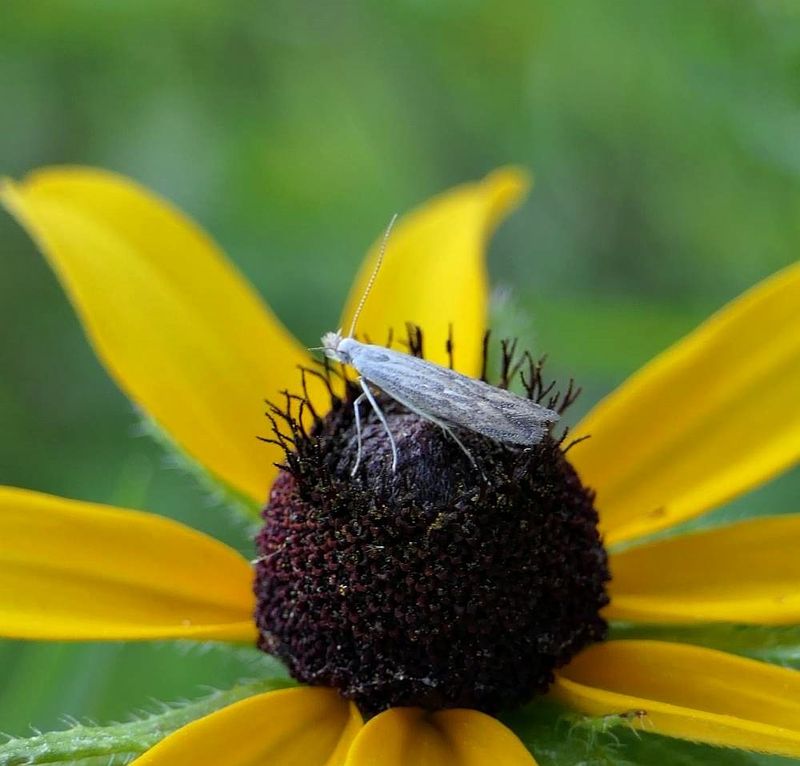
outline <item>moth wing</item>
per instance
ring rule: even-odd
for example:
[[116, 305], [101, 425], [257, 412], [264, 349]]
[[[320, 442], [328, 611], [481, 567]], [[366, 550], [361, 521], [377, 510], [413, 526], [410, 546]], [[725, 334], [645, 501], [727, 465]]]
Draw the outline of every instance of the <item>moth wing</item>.
[[558, 414], [530, 400], [441, 366], [410, 355], [377, 346], [359, 344], [352, 354], [353, 365], [364, 378], [413, 411], [477, 432], [499, 441], [523, 445], [532, 445], [541, 441], [550, 425], [559, 419]]
[[[485, 384], [480, 396], [476, 396], [476, 404], [465, 413], [467, 421], [464, 425], [499, 441], [525, 445], [532, 445], [540, 442], [554, 422], [559, 421], [559, 414], [535, 402], [505, 390]], [[478, 424], [470, 426], [470, 422]]]

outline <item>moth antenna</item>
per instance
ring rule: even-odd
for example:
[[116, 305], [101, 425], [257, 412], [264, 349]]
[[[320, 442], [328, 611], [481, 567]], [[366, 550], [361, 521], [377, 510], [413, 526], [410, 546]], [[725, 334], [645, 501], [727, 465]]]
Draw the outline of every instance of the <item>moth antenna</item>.
[[385, 231], [379, 253], [377, 262], [374, 268], [354, 314], [347, 338], [353, 338], [354, 333], [357, 321], [375, 281], [382, 264], [389, 238], [398, 216], [396, 212], [392, 217]]

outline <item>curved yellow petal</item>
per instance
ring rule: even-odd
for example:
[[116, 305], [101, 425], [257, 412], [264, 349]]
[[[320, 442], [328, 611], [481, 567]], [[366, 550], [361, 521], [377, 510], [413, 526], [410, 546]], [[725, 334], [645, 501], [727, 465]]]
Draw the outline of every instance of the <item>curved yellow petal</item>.
[[800, 515], [748, 520], [722, 527], [654, 542], [626, 550], [611, 557], [612, 580], [610, 584], [611, 602], [605, 613], [606, 618], [632, 621], [685, 623], [718, 621], [759, 624], [800, 624]]
[[567, 705], [590, 715], [627, 714], [632, 727], [688, 740], [800, 758], [800, 672], [786, 669], [704, 648], [654, 641], [614, 641], [594, 646], [582, 653], [560, 672], [550, 693]]
[[535, 766], [535, 760], [516, 735], [496, 719], [474, 710], [460, 709], [444, 710], [432, 713], [416, 708], [393, 708], [378, 715], [367, 723], [352, 743], [345, 766], [405, 766], [409, 764], [416, 766], [486, 766], [491, 763], [506, 766]]
[[[393, 229], [381, 271], [359, 319], [356, 334], [381, 345], [392, 328], [396, 338], [404, 338], [407, 321], [420, 326], [424, 334], [426, 358], [445, 365], [448, 360], [446, 345], [450, 324], [453, 328], [455, 368], [466, 374], [477, 375], [481, 367], [481, 343], [487, 320], [488, 294], [485, 255], [489, 237], [503, 218], [517, 206], [529, 188], [530, 180], [524, 172], [515, 168], [501, 168], [480, 181], [455, 187], [401, 218]], [[379, 240], [370, 251], [353, 286], [342, 321], [344, 332], [348, 331], [355, 311], [374, 268], [381, 243]]]
[[342, 766], [351, 742], [363, 724], [355, 705], [346, 702], [332, 689], [304, 687], [269, 692], [248, 698], [193, 722], [169, 736], [135, 760], [136, 766], [175, 766], [180, 763], [195, 766]]
[[647, 534], [704, 512], [764, 482], [795, 463], [800, 455], [800, 409], [797, 405], [800, 388], [800, 262], [772, 276], [723, 308], [687, 337], [657, 357], [606, 398], [580, 423], [575, 435], [592, 435], [569, 454], [585, 482], [597, 490], [597, 502], [607, 542], [613, 543]]
[[188, 638], [253, 642], [255, 638], [251, 566], [238, 553], [212, 538], [169, 519], [150, 514], [76, 501], [9, 487], [0, 487], [0, 635], [6, 637], [58, 640]]
[[279, 454], [276, 449], [258, 442], [255, 437], [268, 431], [263, 414], [263, 398], [276, 398], [281, 389], [297, 385], [297, 365], [308, 357], [204, 233], [169, 204], [125, 178], [96, 169], [54, 168], [36, 172], [17, 185], [7, 180], [0, 188], [0, 199], [30, 233], [54, 269], [79, 314], [92, 345], [118, 384], [193, 458], [224, 482], [259, 503], [265, 499]]

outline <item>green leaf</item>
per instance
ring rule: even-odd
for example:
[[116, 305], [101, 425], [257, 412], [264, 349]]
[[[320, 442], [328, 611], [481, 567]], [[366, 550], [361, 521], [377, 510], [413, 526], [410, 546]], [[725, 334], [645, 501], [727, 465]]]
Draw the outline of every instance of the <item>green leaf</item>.
[[623, 715], [587, 716], [572, 712], [549, 700], [536, 700], [523, 708], [503, 717], [504, 722], [511, 727], [535, 756], [540, 766], [653, 766], [657, 764], [667, 766], [786, 766], [799, 763], [795, 759], [791, 759], [720, 748], [670, 738], [634, 729], [631, 717]]
[[33, 766], [37, 764], [52, 764], [84, 766], [125, 764], [151, 747], [170, 733], [194, 720], [247, 697], [270, 690], [291, 686], [292, 682], [279, 678], [238, 685], [226, 691], [216, 691], [201, 700], [177, 706], [164, 705], [162, 711], [133, 721], [102, 726], [89, 726], [77, 723], [65, 730], [46, 733], [28, 738], [11, 738], [0, 746], [0, 766]]
[[709, 623], [697, 625], [669, 625], [612, 623], [610, 639], [653, 639], [698, 645], [721, 650], [775, 664], [800, 669], [800, 625], [744, 625], [724, 623]]
[[607, 725], [599, 718], [592, 719], [574, 714], [547, 700], [537, 700], [522, 708], [503, 717], [504, 722], [516, 733], [536, 758], [540, 766], [628, 766], [629, 762], [622, 757], [613, 731], [617, 722], [611, 722]]

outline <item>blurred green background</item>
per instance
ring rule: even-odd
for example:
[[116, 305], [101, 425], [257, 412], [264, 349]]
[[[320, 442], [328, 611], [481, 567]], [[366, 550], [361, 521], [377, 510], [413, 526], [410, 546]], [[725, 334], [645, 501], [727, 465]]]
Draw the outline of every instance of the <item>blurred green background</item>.
[[[688, 0], [646, 4], [637, 0], [481, 3], [473, 0], [319, 3], [302, 0], [271, 2], [5, 0], [0, 11], [0, 169], [14, 177], [51, 162], [98, 165], [128, 174], [173, 200], [210, 231], [293, 331], [310, 346], [335, 323], [362, 254], [390, 218], [453, 184], [479, 177], [504, 162], [533, 168], [537, 181], [533, 196], [492, 241], [489, 265], [494, 286], [514, 288], [495, 304], [494, 325], [549, 353], [554, 374], [576, 377], [587, 388], [576, 414], [742, 289], [797, 258], [800, 230], [800, 6], [789, 0]], [[76, 497], [151, 509], [217, 534], [248, 553], [248, 532], [166, 461], [160, 449], [137, 432], [137, 417], [95, 360], [56, 281], [25, 235], [7, 215], [0, 218], [0, 482]], [[61, 713], [105, 721], [148, 706], [150, 699], [173, 700], [257, 671], [249, 657], [173, 645], [43, 645], [0, 642], [0, 729], [16, 734], [57, 725]], [[795, 511], [800, 481], [796, 472], [732, 505], [733, 514]]]

